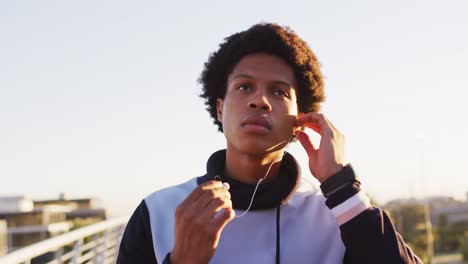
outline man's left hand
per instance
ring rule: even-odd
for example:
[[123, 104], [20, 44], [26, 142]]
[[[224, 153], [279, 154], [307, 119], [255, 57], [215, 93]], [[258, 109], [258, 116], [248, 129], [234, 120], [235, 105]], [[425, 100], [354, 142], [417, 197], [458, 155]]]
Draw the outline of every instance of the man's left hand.
[[308, 113], [299, 113], [296, 126], [304, 126], [310, 128], [322, 136], [321, 137], [319, 150], [315, 147], [307, 134], [303, 132], [299, 132], [297, 136], [308, 155], [309, 159], [309, 167], [313, 176], [321, 183], [338, 172], [346, 165], [344, 155], [344, 144], [345, 138], [331, 123], [323, 114], [310, 112]]

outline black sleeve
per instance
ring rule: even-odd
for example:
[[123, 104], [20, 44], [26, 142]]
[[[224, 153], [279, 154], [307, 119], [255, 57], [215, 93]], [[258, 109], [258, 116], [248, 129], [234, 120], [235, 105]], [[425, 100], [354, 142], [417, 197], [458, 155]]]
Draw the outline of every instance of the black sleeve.
[[353, 263], [387, 263], [391, 264], [404, 263], [423, 263], [411, 250], [405, 243], [400, 235], [396, 231], [393, 224], [387, 214], [379, 208], [369, 208], [341, 226], [340, 227], [342, 240], [346, 248], [344, 263], [348, 264]]
[[[397, 263], [418, 264], [422, 262], [411, 250], [405, 243], [402, 238], [396, 231], [393, 224], [387, 214], [382, 209], [371, 207], [340, 226], [341, 237], [346, 249], [343, 263], [348, 264], [382, 263], [397, 264]], [[355, 175], [351, 165], [347, 165], [344, 169], [323, 182], [321, 186], [322, 191], [327, 199], [325, 204], [331, 209], [342, 203], [360, 191], [360, 183]]]
[[[126, 226], [120, 245], [117, 261], [118, 264], [137, 263], [146, 264], [144, 263], [153, 264], [157, 264], [157, 259], [156, 261], [153, 245], [152, 234], [150, 225], [148, 209], [144, 200], [143, 200], [136, 209], [130, 218]], [[164, 260], [162, 264], [170, 264], [169, 259], [169, 253]]]

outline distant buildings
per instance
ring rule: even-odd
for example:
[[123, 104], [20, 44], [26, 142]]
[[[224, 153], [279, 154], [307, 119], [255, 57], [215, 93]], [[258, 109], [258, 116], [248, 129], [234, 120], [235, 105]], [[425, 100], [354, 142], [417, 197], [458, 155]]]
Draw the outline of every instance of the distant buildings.
[[403, 205], [413, 204], [422, 205], [427, 202], [429, 202], [430, 208], [431, 223], [437, 225], [442, 218], [449, 225], [460, 223], [464, 223], [468, 222], [468, 193], [465, 195], [467, 196], [465, 201], [460, 201], [448, 196], [436, 196], [430, 197], [426, 199], [416, 199], [412, 198], [408, 199], [399, 199], [393, 200], [382, 206], [386, 209], [394, 210]]
[[468, 223], [468, 192], [467, 195], [467, 199], [465, 202], [457, 201], [451, 198], [447, 199], [447, 197], [440, 197], [434, 198], [429, 201], [431, 206], [431, 222], [435, 224], [439, 224], [439, 223], [443, 218], [447, 225], [452, 225], [465, 222]]
[[6, 233], [7, 245], [7, 253], [14, 250], [69, 231], [76, 228], [106, 219], [105, 209], [100, 206], [97, 200], [92, 198], [80, 199], [68, 199], [64, 194], [60, 194], [60, 199], [34, 201], [26, 196], [4, 197], [0, 197], [0, 255], [6, 249], [2, 249], [2, 222], [6, 223], [7, 229]]

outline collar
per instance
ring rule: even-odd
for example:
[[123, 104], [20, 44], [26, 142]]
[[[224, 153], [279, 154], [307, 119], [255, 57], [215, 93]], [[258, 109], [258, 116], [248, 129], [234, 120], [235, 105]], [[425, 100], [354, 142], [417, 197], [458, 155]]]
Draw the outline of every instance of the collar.
[[[251, 210], [258, 210], [275, 208], [276, 206], [285, 204], [292, 196], [299, 185], [300, 173], [300, 168], [292, 155], [286, 152], [282, 160], [278, 177], [273, 182], [263, 183], [259, 185], [252, 205]], [[230, 186], [229, 190], [234, 209], [246, 210], [250, 203], [256, 184], [246, 184], [225, 175], [226, 159], [226, 150], [219, 150], [211, 155], [207, 163], [207, 173], [197, 179], [198, 185], [211, 180], [217, 180], [221, 179], [222, 182], [228, 182]]]

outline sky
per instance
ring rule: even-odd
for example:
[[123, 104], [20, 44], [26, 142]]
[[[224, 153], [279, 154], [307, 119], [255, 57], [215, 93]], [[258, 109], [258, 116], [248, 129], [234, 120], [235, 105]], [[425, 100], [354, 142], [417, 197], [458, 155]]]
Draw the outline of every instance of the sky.
[[[353, 166], [366, 192], [379, 203], [398, 198], [437, 196], [451, 196], [464, 201], [468, 189], [468, 138], [468, 126], [466, 122], [468, 91], [468, 5], [466, 1], [204, 1], [46, 1], [0, 1], [0, 196], [25, 195], [37, 199], [53, 198], [63, 191], [73, 198], [98, 197], [107, 208], [111, 216], [130, 214], [142, 199], [155, 190], [182, 182], [205, 173], [206, 159], [216, 150], [225, 148], [225, 138], [217, 130], [205, 109], [197, 79], [210, 53], [215, 51], [224, 38], [262, 21], [273, 22], [290, 27], [307, 42], [319, 59], [325, 79], [326, 99], [321, 111], [346, 137], [346, 158]], [[303, 177], [318, 186], [307, 167], [307, 155], [297, 142], [288, 148], [302, 166]], [[308, 131], [317, 143], [319, 137]]]

